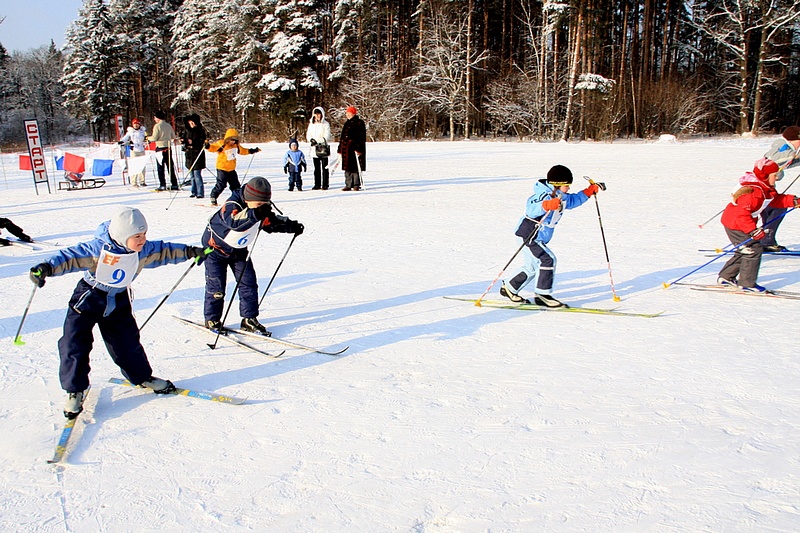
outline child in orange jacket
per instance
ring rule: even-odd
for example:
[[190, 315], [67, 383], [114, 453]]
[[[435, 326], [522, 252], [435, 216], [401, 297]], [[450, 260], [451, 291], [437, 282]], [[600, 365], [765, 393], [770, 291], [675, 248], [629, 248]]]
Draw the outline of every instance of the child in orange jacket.
[[215, 142], [211, 144], [206, 143], [205, 149], [217, 153], [216, 167], [217, 173], [217, 180], [215, 185], [210, 194], [211, 205], [217, 205], [217, 198], [222, 192], [229, 185], [232, 192], [240, 189], [241, 185], [236, 172], [236, 155], [250, 155], [260, 152], [258, 147], [249, 149], [242, 147], [239, 143], [239, 135], [236, 129], [231, 128], [226, 131], [224, 139]]

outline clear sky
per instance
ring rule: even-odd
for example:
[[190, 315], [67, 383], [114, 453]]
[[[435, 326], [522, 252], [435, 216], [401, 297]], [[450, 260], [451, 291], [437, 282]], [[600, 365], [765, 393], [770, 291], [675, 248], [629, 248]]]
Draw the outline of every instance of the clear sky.
[[82, 4], [82, 0], [0, 0], [0, 18], [6, 17], [0, 26], [0, 41], [9, 53], [16, 51], [25, 51], [42, 46], [49, 45], [51, 38], [59, 48], [64, 45], [65, 39], [64, 35], [68, 25], [78, 17], [78, 12]]

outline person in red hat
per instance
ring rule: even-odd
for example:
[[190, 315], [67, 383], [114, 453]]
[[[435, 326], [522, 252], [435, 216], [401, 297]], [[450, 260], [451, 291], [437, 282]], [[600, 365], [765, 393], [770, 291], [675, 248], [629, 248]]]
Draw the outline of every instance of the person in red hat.
[[343, 126], [337, 151], [340, 156], [341, 166], [345, 175], [345, 187], [341, 190], [346, 191], [354, 190], [359, 191], [362, 185], [360, 172], [366, 169], [366, 127], [364, 122], [359, 118], [357, 109], [353, 106], [349, 106], [345, 112], [347, 119]]
[[763, 249], [762, 241], [766, 235], [764, 229], [755, 225], [759, 215], [766, 206], [782, 208], [797, 207], [800, 200], [795, 196], [776, 193], [775, 186], [780, 169], [777, 163], [767, 158], [760, 158], [755, 164], [753, 171], [745, 174], [740, 180], [741, 187], [733, 193], [732, 200], [724, 209], [721, 220], [727, 235], [733, 245], [737, 246], [733, 255], [718, 273], [718, 284], [751, 292], [764, 292], [766, 289], [756, 283], [760, 266]]
[[[785, 169], [800, 165], [800, 127], [792, 125], [784, 129], [782, 136], [773, 143], [770, 149], [764, 156], [777, 164], [780, 168], [777, 179], [779, 182], [783, 177]], [[788, 250], [783, 246], [777, 244], [776, 237], [777, 229], [782, 221], [785, 210], [773, 207], [769, 205], [762, 211], [761, 216], [766, 235], [762, 242], [765, 252], [782, 252]]]
[[[119, 145], [132, 144], [131, 157], [145, 156], [145, 146], [146, 132], [138, 118], [134, 118], [131, 123], [131, 127], [129, 127], [126, 133], [119, 141]], [[145, 175], [143, 171], [130, 176], [133, 187], [146, 186]], [[126, 163], [127, 166], [127, 158]]]

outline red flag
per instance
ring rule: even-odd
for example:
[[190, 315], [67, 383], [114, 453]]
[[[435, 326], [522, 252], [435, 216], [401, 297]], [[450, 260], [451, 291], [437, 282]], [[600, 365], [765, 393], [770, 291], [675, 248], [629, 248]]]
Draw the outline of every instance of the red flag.
[[32, 170], [32, 166], [31, 159], [29, 155], [20, 155], [19, 158], [19, 169], [22, 170]]
[[68, 172], [72, 172], [81, 174], [85, 172], [85, 160], [83, 157], [79, 156], [66, 152], [65, 151], [64, 157], [64, 161], [63, 166], [64, 170]]

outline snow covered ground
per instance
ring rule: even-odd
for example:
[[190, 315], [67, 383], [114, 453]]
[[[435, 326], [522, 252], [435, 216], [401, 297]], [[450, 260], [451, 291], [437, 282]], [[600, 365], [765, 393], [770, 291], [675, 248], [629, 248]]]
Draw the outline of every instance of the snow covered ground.
[[[365, 192], [341, 192], [342, 172], [335, 173], [330, 191], [288, 192], [281, 162], [285, 143], [262, 144], [247, 173], [270, 178], [278, 208], [307, 227], [290, 251], [262, 307], [261, 319], [277, 336], [320, 347], [351, 347], [339, 358], [291, 349], [277, 361], [224, 343], [209, 349], [212, 338], [170, 317], [202, 318], [203, 269], [194, 269], [141, 333], [156, 374], [181, 386], [249, 397], [246, 405], [234, 406], [175, 396], [163, 397], [107, 383], [119, 374], [98, 336], [92, 362], [93, 388], [62, 468], [48, 465], [63, 422], [56, 347], [67, 301], [79, 276], [53, 278], [37, 292], [22, 333], [24, 347], [11, 343], [32, 287], [26, 271], [52, 252], [0, 249], [0, 332], [4, 346], [0, 367], [0, 529], [25, 532], [228, 531], [310, 532], [797, 531], [800, 527], [800, 373], [794, 324], [800, 301], [726, 295], [661, 286], [709, 260], [696, 250], [728, 244], [719, 221], [697, 226], [724, 207], [736, 182], [776, 137], [676, 142], [559, 143], [449, 142], [370, 143]], [[609, 185], [598, 197], [619, 303], [613, 301], [594, 200], [565, 214], [550, 245], [559, 258], [555, 296], [573, 305], [665, 314], [655, 319], [479, 308], [443, 296], [479, 296], [519, 246], [513, 233], [535, 179], [557, 162], [570, 166], [581, 189], [586, 174]], [[170, 205], [170, 196], [123, 187], [118, 171], [101, 190], [34, 194], [30, 172], [17, 170], [16, 155], [2, 154], [1, 211], [35, 238], [67, 245], [86, 240], [118, 204], [140, 207], [150, 222], [149, 238], [196, 244], [211, 211], [183, 193]], [[135, 282], [135, 309], [141, 324], [186, 269], [186, 264], [145, 271]], [[262, 234], [253, 253], [262, 291], [290, 243], [291, 236]], [[764, 258], [760, 284], [800, 292], [800, 258]], [[800, 250], [800, 225], [790, 213], [779, 234], [780, 243]], [[721, 260], [689, 278], [712, 283]], [[246, 156], [239, 164], [240, 176], [250, 164]], [[235, 306], [227, 323], [239, 320]]]

